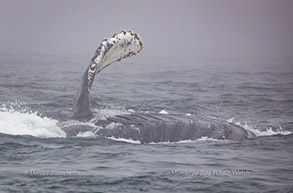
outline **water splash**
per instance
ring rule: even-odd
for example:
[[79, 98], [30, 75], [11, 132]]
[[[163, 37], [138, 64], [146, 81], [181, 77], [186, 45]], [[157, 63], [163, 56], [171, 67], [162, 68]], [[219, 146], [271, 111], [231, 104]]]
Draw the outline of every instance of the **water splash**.
[[262, 136], [266, 136], [281, 135], [287, 135], [292, 134], [292, 132], [284, 130], [283, 129], [281, 126], [279, 128], [275, 128], [273, 129], [272, 127], [266, 128], [263, 130], [256, 129], [252, 126], [244, 122], [235, 121], [234, 117], [231, 118], [226, 121], [229, 123], [234, 123], [234, 124], [239, 126], [255, 134], [257, 137]]
[[251, 126], [246, 123], [236, 122], [238, 123], [234, 123], [237, 125], [249, 131], [250, 131], [256, 135], [257, 137], [262, 136], [267, 136], [280, 135], [278, 134], [282, 135], [286, 135], [293, 134], [289, 131], [286, 131], [281, 128], [283, 127], [276, 128], [278, 129], [274, 129], [271, 127], [265, 129], [267, 130], [260, 131], [262, 130], [255, 129]]
[[36, 112], [27, 112], [23, 109], [18, 111], [19, 110], [14, 110], [14, 108], [7, 108], [3, 106], [2, 106], [0, 110], [0, 133], [8, 134], [13, 135], [30, 135], [36, 137], [49, 138], [53, 138], [66, 137], [66, 135], [57, 125], [58, 121], [56, 120], [45, 117], [42, 117], [38, 116]]

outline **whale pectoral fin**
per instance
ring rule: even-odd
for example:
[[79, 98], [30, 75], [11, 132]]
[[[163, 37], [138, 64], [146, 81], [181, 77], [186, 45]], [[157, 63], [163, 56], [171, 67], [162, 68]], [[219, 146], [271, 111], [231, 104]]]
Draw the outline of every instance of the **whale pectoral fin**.
[[121, 33], [115, 34], [110, 38], [103, 38], [101, 43], [99, 47], [96, 51], [94, 56], [91, 61], [91, 65], [96, 64], [97, 64], [97, 68], [96, 73], [100, 72], [103, 69], [109, 65], [115, 62], [131, 56], [136, 54], [142, 50], [143, 48], [143, 44], [142, 40], [138, 34], [133, 32], [132, 30], [127, 31], [129, 32], [123, 31]]
[[96, 74], [106, 67], [115, 62], [125, 58], [129, 57], [138, 53], [143, 49], [143, 44], [142, 40], [139, 35], [130, 30], [131, 31], [125, 32], [127, 31], [122, 31], [121, 33], [115, 34], [110, 38], [103, 38], [101, 43], [90, 62], [90, 63], [83, 75], [81, 83], [76, 95], [75, 95], [73, 107], [73, 113], [72, 118], [82, 120], [93, 115], [90, 109], [90, 104], [89, 97], [91, 88]]

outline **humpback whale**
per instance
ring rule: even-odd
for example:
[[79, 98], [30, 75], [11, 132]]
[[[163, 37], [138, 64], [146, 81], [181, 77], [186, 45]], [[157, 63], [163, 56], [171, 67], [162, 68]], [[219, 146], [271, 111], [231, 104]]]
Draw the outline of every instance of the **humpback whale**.
[[[75, 125], [62, 128], [62, 130], [66, 132], [67, 136], [76, 136], [79, 132], [92, 131], [99, 136], [137, 140], [143, 143], [158, 142], [175, 142], [183, 140], [195, 140], [202, 137], [207, 137], [222, 140], [240, 140], [257, 137], [252, 132], [248, 131], [241, 127], [229, 122], [207, 118], [200, 118], [193, 116], [175, 114], [145, 113], [141, 113], [136, 112], [122, 115], [118, 115], [97, 120], [94, 122], [95, 127], [80, 125]], [[115, 62], [137, 54], [143, 49], [143, 43], [141, 37], [136, 33], [131, 30], [127, 31], [124, 30], [119, 33], [115, 34], [110, 38], [104, 38], [96, 51], [84, 73], [78, 90], [75, 96], [74, 101], [71, 118], [81, 121], [88, 121], [94, 117], [90, 107], [90, 93], [95, 76], [106, 67]]]

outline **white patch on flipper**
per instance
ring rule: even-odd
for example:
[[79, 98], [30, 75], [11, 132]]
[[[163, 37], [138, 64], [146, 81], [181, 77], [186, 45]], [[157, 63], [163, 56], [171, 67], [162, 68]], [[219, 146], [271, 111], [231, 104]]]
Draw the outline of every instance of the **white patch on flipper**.
[[93, 77], [96, 70], [96, 69], [95, 67], [92, 71], [91, 66], [88, 71], [88, 79], [90, 84], [90, 81]]
[[100, 62], [102, 57], [103, 57], [105, 50], [105, 46], [102, 41], [100, 48], [101, 48], [100, 54], [95, 58], [94, 62], [97, 64]]
[[122, 32], [113, 36], [113, 37], [106, 39], [108, 40], [103, 40], [100, 46], [97, 51], [97, 56], [94, 60], [93, 62], [95, 62], [98, 66], [97, 72], [101, 71], [104, 68], [114, 62], [125, 58], [134, 55], [139, 52], [143, 49], [143, 43], [139, 35], [130, 31], [128, 32]]

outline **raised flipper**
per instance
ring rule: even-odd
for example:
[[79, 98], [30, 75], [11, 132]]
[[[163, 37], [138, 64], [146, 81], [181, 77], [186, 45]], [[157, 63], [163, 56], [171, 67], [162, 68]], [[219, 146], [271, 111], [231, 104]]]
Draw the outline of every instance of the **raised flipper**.
[[103, 38], [102, 42], [96, 51], [95, 54], [91, 60], [89, 65], [83, 75], [81, 83], [76, 95], [74, 99], [73, 109], [73, 113], [72, 118], [81, 120], [86, 119], [92, 116], [92, 113], [90, 109], [89, 93], [94, 80], [96, 74], [98, 73], [106, 67], [115, 62], [125, 58], [129, 57], [138, 53], [143, 49], [143, 44], [142, 40], [138, 34], [131, 31], [125, 32], [127, 31], [122, 31], [121, 33], [115, 34], [110, 38]]

